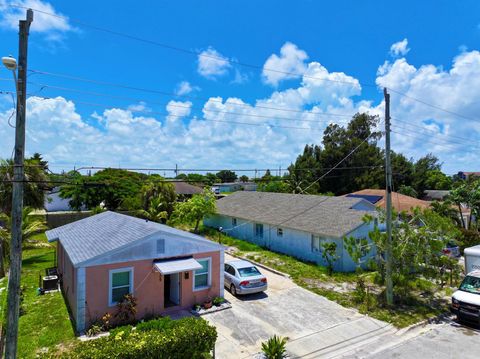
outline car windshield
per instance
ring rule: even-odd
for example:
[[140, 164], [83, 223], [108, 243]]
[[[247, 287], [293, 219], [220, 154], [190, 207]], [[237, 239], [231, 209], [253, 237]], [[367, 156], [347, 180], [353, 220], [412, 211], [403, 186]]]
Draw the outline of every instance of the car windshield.
[[247, 277], [256, 276], [261, 274], [257, 268], [252, 266], [253, 267], [239, 268], [238, 269], [238, 270], [240, 277]]
[[471, 293], [480, 294], [480, 278], [471, 276], [466, 276], [459, 288], [460, 290]]

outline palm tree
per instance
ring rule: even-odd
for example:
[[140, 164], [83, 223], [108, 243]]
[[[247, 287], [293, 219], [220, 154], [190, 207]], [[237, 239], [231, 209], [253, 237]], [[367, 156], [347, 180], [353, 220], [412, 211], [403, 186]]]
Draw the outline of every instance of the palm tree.
[[[48, 179], [42, 164], [39, 164], [38, 160], [32, 159], [25, 159], [25, 166], [24, 201], [24, 205], [36, 208], [43, 208], [45, 197], [45, 190]], [[12, 190], [13, 172], [14, 164], [12, 159], [4, 160], [0, 159], [0, 176], [3, 180], [0, 184], [0, 211], [8, 214], [11, 212], [12, 198]]]
[[152, 221], [161, 223], [168, 219], [168, 214], [166, 210], [164, 210], [165, 204], [160, 197], [155, 197], [150, 200], [150, 204], [147, 210], [143, 210], [143, 209], [138, 211], [138, 215], [144, 218]]
[[451, 219], [457, 226], [462, 227], [462, 221], [461, 212], [459, 216], [459, 214], [453, 203], [449, 200], [441, 202], [439, 201], [435, 201], [431, 202], [431, 207], [433, 211], [444, 217]]
[[[11, 235], [11, 230], [12, 224], [10, 216], [4, 213], [0, 213], [0, 278], [5, 277], [5, 266], [4, 259], [8, 259], [9, 255], [9, 246]], [[32, 237], [37, 234], [41, 233], [48, 229], [44, 222], [32, 216], [33, 209], [29, 207], [24, 207], [22, 213], [22, 239], [23, 243], [30, 242]]]

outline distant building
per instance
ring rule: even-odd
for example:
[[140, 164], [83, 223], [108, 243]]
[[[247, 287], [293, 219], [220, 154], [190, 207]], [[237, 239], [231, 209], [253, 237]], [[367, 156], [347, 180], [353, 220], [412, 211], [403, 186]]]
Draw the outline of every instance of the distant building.
[[[60, 187], [55, 187], [46, 193], [44, 205], [46, 212], [54, 212], [73, 211], [73, 210], [69, 203], [70, 199], [68, 198], [64, 198], [60, 197]], [[86, 206], [82, 206], [81, 210], [86, 210]]]
[[187, 199], [193, 196], [193, 195], [202, 193], [203, 189], [201, 187], [182, 181], [175, 181], [171, 182], [174, 185], [175, 189], [175, 191], [180, 200], [185, 199]]
[[425, 194], [423, 198], [423, 200], [428, 201], [444, 201], [446, 197], [450, 194], [450, 191], [448, 190], [424, 190]]
[[257, 184], [254, 182], [230, 182], [228, 183], [217, 183], [213, 184], [212, 189], [212, 190], [216, 194], [221, 194], [227, 192], [234, 192], [243, 190], [246, 191], [256, 191], [257, 189]]
[[[408, 214], [412, 214], [412, 210], [417, 207], [425, 209], [430, 207], [430, 202], [422, 200], [412, 197], [395, 192], [392, 192], [392, 206], [396, 212], [405, 212]], [[386, 191], [383, 189], [365, 189], [349, 194], [345, 197], [362, 198], [368, 201], [376, 206], [376, 207], [385, 209], [386, 203]]]
[[469, 177], [471, 176], [480, 177], [480, 172], [467, 172], [460, 171], [457, 175], [460, 179], [465, 180]]

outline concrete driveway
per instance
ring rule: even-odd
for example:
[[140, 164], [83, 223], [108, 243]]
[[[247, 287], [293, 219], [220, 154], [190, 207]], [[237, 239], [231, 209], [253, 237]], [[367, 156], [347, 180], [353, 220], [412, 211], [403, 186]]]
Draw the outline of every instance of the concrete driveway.
[[[295, 285], [290, 279], [261, 268], [260, 269], [268, 278], [269, 287], [266, 293], [252, 295], [241, 297], [234, 297], [225, 289], [225, 298], [233, 304], [231, 309], [206, 315], [203, 317], [217, 327], [218, 337], [216, 348], [216, 358], [250, 358], [260, 351], [261, 343], [273, 335], [285, 336], [289, 338], [287, 346], [289, 354], [293, 357], [311, 358], [324, 357], [334, 357], [350, 351], [357, 345], [362, 345], [371, 338], [390, 332], [394, 329], [388, 324], [359, 314], [355, 311], [348, 309]], [[232, 258], [226, 254], [226, 261]]]

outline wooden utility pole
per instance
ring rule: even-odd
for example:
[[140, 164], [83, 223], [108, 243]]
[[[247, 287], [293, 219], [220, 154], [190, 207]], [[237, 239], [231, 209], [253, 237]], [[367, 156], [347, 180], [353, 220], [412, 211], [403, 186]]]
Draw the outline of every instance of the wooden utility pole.
[[385, 134], [386, 144], [385, 148], [386, 154], [386, 163], [385, 167], [386, 175], [386, 224], [387, 238], [385, 255], [386, 267], [386, 297], [387, 305], [390, 306], [393, 304], [393, 294], [392, 271], [392, 193], [392, 177], [390, 139], [390, 95], [387, 91], [387, 88], [384, 88], [385, 108]]
[[24, 163], [25, 141], [26, 103], [27, 54], [28, 46], [28, 38], [30, 25], [33, 20], [33, 11], [28, 9], [26, 15], [26, 20], [19, 20], [19, 46], [16, 118], [14, 168], [11, 221], [12, 219], [12, 233], [10, 251], [10, 270], [8, 286], [7, 309], [6, 345], [5, 354], [5, 358], [10, 359], [15, 359], [17, 355], [18, 325], [19, 316], [20, 296], [21, 265], [22, 257], [22, 223], [24, 180]]

